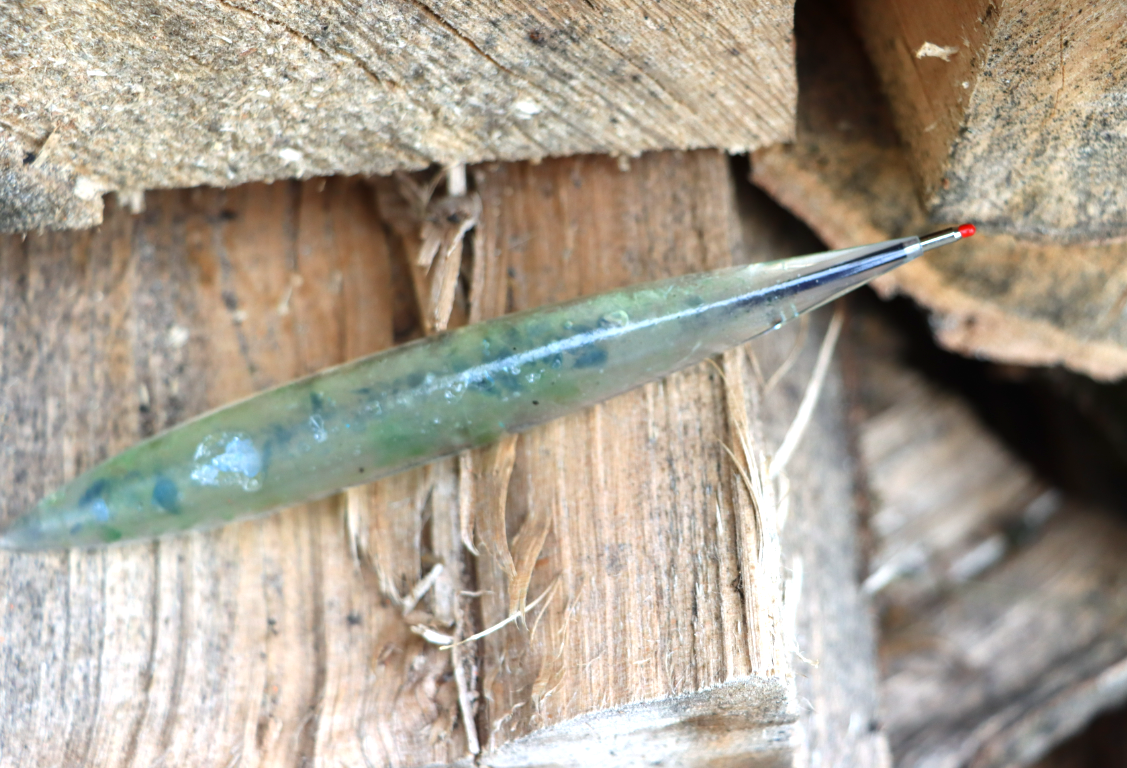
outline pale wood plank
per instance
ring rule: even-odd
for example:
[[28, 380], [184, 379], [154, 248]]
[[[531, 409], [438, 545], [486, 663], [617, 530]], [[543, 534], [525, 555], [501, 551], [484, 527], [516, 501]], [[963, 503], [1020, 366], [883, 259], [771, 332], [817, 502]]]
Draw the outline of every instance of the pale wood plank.
[[793, 132], [795, 89], [791, 44], [792, 0], [755, 0], [647, 5], [560, 2], [468, 4], [448, 1], [372, 0], [362, 3], [220, 2], [133, 0], [108, 8], [95, 1], [4, 5], [0, 10], [0, 36], [7, 41], [0, 71], [9, 88], [0, 103], [0, 157], [5, 181], [0, 187], [0, 231], [91, 226], [101, 221], [101, 193], [115, 189], [139, 205], [144, 189], [234, 185], [252, 181], [344, 173], [381, 173], [458, 162], [526, 159], [594, 152], [633, 156], [647, 150], [717, 146], [740, 151], [788, 138]]

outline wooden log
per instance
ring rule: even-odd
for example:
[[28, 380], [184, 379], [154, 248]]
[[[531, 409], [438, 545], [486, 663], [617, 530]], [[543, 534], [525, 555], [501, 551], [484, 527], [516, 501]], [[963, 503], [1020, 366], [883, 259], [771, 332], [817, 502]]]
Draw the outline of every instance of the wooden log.
[[1111, 515], [1073, 505], [1047, 526], [1042, 542], [961, 591], [959, 596], [888, 641], [900, 649], [889, 648], [883, 692], [887, 715], [884, 721], [899, 762], [905, 765], [996, 766], [1026, 764], [1044, 755], [1056, 743], [1082, 729], [1097, 713], [1127, 702], [1127, 648], [1123, 641], [1127, 612], [1118, 593], [1127, 581], [1121, 555], [1127, 532]]
[[[749, 765], [796, 759], [798, 765], [879, 764], [887, 749], [881, 732], [855, 726], [870, 721], [875, 706], [869, 617], [853, 576], [856, 556], [839, 384], [835, 373], [791, 476], [790, 514], [780, 542], [766, 505], [760, 544], [739, 480], [722, 445], [737, 444], [743, 386], [756, 387], [743, 354], [726, 355], [719, 370], [703, 365], [519, 439], [505, 513], [515, 559], [538, 559], [528, 594], [558, 594], [534, 620], [532, 634], [513, 626], [485, 639], [483, 659], [485, 761], [492, 765], [633, 764], [660, 754], [688, 766], [740, 760]], [[506, 167], [476, 176], [486, 211], [475, 253], [487, 256], [481, 312], [486, 315], [657, 276], [726, 264], [743, 250], [727, 163], [709, 152], [676, 159], [645, 158], [623, 175], [606, 158]], [[811, 369], [816, 346], [808, 343], [802, 360], [759, 410], [768, 445], [781, 443]], [[483, 554], [477, 569], [483, 625], [495, 624], [511, 611], [511, 585], [499, 564]], [[758, 199], [746, 213], [759, 255], [795, 247], [781, 238], [777, 212]], [[796, 327], [752, 345], [768, 371], [780, 365], [794, 345]], [[810, 704], [795, 731], [783, 726], [785, 678], [798, 673], [798, 695]], [[820, 665], [794, 664], [781, 611], [796, 610], [797, 648]], [[551, 518], [546, 538], [527, 535], [545, 513]], [[780, 564], [799, 576], [785, 584], [776, 578]], [[771, 224], [753, 222], [775, 213]]]
[[358, 4], [336, 1], [317, 5], [247, 2], [201, 3], [131, 0], [108, 9], [85, 1], [36, 5], [6, 4], [0, 11], [0, 34], [6, 42], [0, 69], [6, 88], [0, 111], [0, 231], [91, 226], [101, 221], [101, 194], [115, 189], [137, 210], [145, 189], [233, 185], [253, 181], [345, 173], [388, 173], [394, 169], [485, 160], [513, 160], [591, 152], [631, 156], [653, 149], [716, 147], [742, 151], [793, 136], [792, 0], [727, 0], [702, 6], [684, 3], [657, 7], [551, 2], [533, 6], [516, 2], [475, 5], [384, 0]]
[[989, 232], [1068, 242], [1106, 240], [1127, 235], [1127, 195], [1121, 182], [1127, 171], [1127, 123], [1120, 93], [1127, 82], [1127, 8], [1114, 0], [1057, 2], [1041, 0], [1001, 3], [979, 0], [919, 5], [908, 0], [856, 0], [857, 25], [883, 85], [929, 213], [938, 220], [976, 220]]
[[882, 605], [913, 616], [923, 614], [938, 594], [957, 588], [997, 562], [1009, 548], [1007, 537], [1021, 530], [1027, 510], [1053, 509], [1055, 497], [1011, 451], [981, 425], [963, 398], [942, 391], [896, 360], [905, 353], [888, 342], [879, 349], [870, 329], [862, 364], [867, 385], [866, 417], [860, 431], [859, 446], [875, 504], [867, 522], [878, 545], [870, 558], [866, 589], [881, 596]]
[[[503, 448], [481, 451], [257, 521], [150, 543], [62, 553], [0, 554], [0, 744], [12, 764], [339, 764], [626, 765], [658, 756], [684, 765], [880, 763], [884, 735], [869, 728], [876, 702], [872, 634], [856, 580], [848, 462], [839, 379], [831, 374], [804, 444], [788, 470], [791, 491], [778, 506], [761, 503], [757, 519], [726, 444], [742, 459], [779, 442], [809, 376], [820, 323], [798, 362], [758, 409], [749, 358], [740, 351], [519, 437], [506, 479]], [[387, 201], [389, 181], [334, 180], [157, 193], [139, 217], [113, 206], [99, 230], [6, 238], [0, 251], [4, 340], [2, 368], [4, 516], [116, 449], [200, 411], [296, 375], [412, 337], [421, 327], [405, 260], [414, 253], [393, 224], [402, 213]], [[647, 155], [623, 173], [609, 157], [479, 169], [474, 175], [485, 206], [468, 297], [470, 319], [671, 273], [722, 265], [742, 254], [740, 222], [728, 162], [719, 152]], [[798, 331], [764, 337], [755, 354], [768, 372], [788, 356]], [[452, 651], [439, 645], [491, 627], [524, 603], [528, 617]], [[468, 510], [477, 518], [476, 561], [459, 543]], [[751, 430], [750, 455], [741, 451], [738, 429]], [[761, 199], [759, 232], [771, 234]], [[760, 436], [758, 413], [771, 414]]]
[[[339, 496], [251, 523], [149, 543], [101, 550], [4, 555], [0, 701], [5, 761], [15, 764], [125, 765], [135, 763], [300, 765], [306, 760], [411, 764], [453, 761], [466, 753], [465, 729], [456, 719], [448, 656], [412, 633], [398, 606], [382, 595], [376, 576], [351, 556]], [[98, 231], [6, 238], [3, 244], [4, 380], [4, 515], [12, 515], [37, 496], [105, 456], [186, 417], [275, 383], [393, 343], [401, 298], [411, 294], [395, 281], [388, 241], [371, 212], [370, 190], [358, 180], [334, 180], [162, 193], [141, 217], [114, 206]], [[382, 485], [381, 510], [402, 533], [403, 559], [416, 558], [407, 586], [419, 579], [420, 544], [407, 530], [425, 501], [426, 472], [402, 476]]]
[[[1127, 244], [1068, 246], [1023, 242], [1007, 235], [981, 234], [956, 248], [942, 249], [878, 281], [877, 288], [885, 295], [903, 291], [934, 312], [933, 329], [942, 346], [963, 354], [1025, 365], [1062, 365], [1103, 380], [1127, 376], [1127, 316], [1123, 311], [1127, 290]], [[845, 247], [890, 237], [921, 233], [933, 226], [913, 191], [911, 161], [900, 144], [860, 44], [849, 32], [848, 17], [826, 4], [801, 5], [797, 26], [800, 87], [798, 141], [793, 145], [772, 147], [753, 153], [753, 180], [814, 230], [832, 247]]]
[[859, 419], [860, 459], [867, 478], [873, 546], [867, 586], [882, 614], [881, 654], [883, 717], [897, 765], [936, 768], [985, 768], [1031, 764], [1059, 742], [1083, 728], [1097, 713], [1127, 701], [1127, 603], [1122, 596], [1127, 577], [1121, 552], [1127, 543], [1127, 526], [1115, 516], [1038, 487], [1028, 468], [983, 428], [970, 409], [903, 364], [904, 340], [870, 314], [861, 316], [847, 350]]

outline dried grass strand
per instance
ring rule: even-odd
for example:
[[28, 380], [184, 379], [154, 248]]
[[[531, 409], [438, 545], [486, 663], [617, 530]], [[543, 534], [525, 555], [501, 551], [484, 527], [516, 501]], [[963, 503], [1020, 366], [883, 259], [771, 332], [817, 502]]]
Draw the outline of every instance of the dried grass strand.
[[810, 317], [807, 313], [799, 317], [799, 329], [794, 343], [788, 355], [771, 376], [763, 385], [762, 391], [765, 398], [778, 383], [790, 370], [799, 357], [805, 344], [809, 329]]
[[770, 462], [768, 477], [773, 480], [781, 474], [794, 453], [810, 421], [829, 370], [829, 365], [841, 331], [844, 319], [844, 310], [840, 304], [832, 318], [820, 348], [814, 369], [795, 417], [784, 438], [782, 443]]
[[[524, 612], [516, 611], [501, 621], [482, 631], [456, 642], [440, 646], [441, 651], [466, 644], [483, 638], [498, 631], [504, 627], [516, 621], [524, 616]], [[558, 576], [549, 587], [539, 597], [527, 604], [525, 611], [533, 609], [541, 602], [554, 593], [558, 580]]]

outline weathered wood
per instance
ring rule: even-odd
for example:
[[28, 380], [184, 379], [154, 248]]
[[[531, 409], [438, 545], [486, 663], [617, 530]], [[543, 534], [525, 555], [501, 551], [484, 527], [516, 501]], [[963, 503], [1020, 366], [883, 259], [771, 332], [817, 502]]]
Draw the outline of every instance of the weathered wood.
[[[874, 705], [869, 618], [853, 578], [855, 556], [848, 468], [836, 376], [791, 475], [790, 510], [782, 550], [769, 532], [760, 557], [748, 503], [722, 444], [735, 445], [741, 380], [756, 386], [743, 355], [734, 354], [721, 363], [729, 394], [716, 368], [701, 366], [520, 438], [506, 508], [515, 559], [530, 538], [538, 563], [532, 574], [530, 596], [559, 589], [544, 611], [530, 616], [531, 634], [513, 626], [483, 640], [484, 738], [489, 765], [631, 763], [660, 754], [689, 766], [741, 759], [748, 765], [797, 758], [799, 765], [878, 764], [884, 736], [849, 724], [870, 721]], [[672, 273], [719, 266], [740, 255], [740, 233], [727, 164], [713, 153], [673, 160], [645, 157], [624, 175], [607, 159], [585, 159], [477, 173], [486, 212], [475, 247], [488, 267], [480, 300], [484, 316]], [[810, 343], [801, 362], [758, 413], [768, 414], [766, 442], [777, 445], [796, 408], [816, 346]], [[798, 691], [818, 712], [804, 715], [798, 732], [783, 724], [792, 663], [785, 612], [797, 611], [798, 649], [822, 663], [817, 669], [802, 665]], [[485, 554], [477, 563], [483, 625], [501, 621], [511, 609], [504, 569]], [[786, 357], [798, 329], [791, 328], [754, 346], [769, 371]], [[795, 607], [801, 577], [781, 591], [781, 564], [807, 574]], [[524, 535], [544, 513], [552, 518], [546, 540]], [[757, 234], [779, 241], [777, 213], [774, 224]], [[782, 525], [764, 509], [764, 527]]]
[[[376, 578], [351, 558], [339, 498], [290, 510], [257, 522], [145, 544], [94, 551], [4, 555], [0, 701], [4, 765], [248, 764], [297, 766], [308, 758], [332, 764], [445, 762], [465, 755], [464, 731], [449, 706], [448, 656], [412, 634], [397, 606], [382, 597]], [[390, 278], [389, 244], [371, 214], [369, 189], [363, 183], [336, 180], [160, 194], [139, 218], [114, 207], [99, 231], [5, 238], [1, 260], [3, 276], [4, 515], [9, 515], [99, 458], [195, 413], [334, 362], [392, 344], [400, 297], [410, 292]], [[381, 484], [383, 509], [402, 527], [420, 515], [405, 515], [425, 479], [416, 473]], [[417, 559], [409, 584], [418, 579], [418, 549], [405, 533], [405, 551]]]
[[[0, 555], [0, 764], [321, 764], [470, 765], [478, 743], [480, 765], [627, 764], [656, 756], [690, 765], [880, 764], [884, 736], [871, 729], [876, 689], [871, 631], [857, 583], [841, 387], [832, 374], [804, 444], [788, 469], [790, 491], [755, 515], [725, 444], [742, 457], [736, 426], [747, 423], [755, 450], [778, 444], [805, 385], [822, 325], [817, 323], [793, 369], [757, 408], [757, 380], [743, 351], [520, 436], [510, 481], [488, 472], [500, 460], [480, 451], [264, 519], [162, 541], [87, 552]], [[154, 194], [140, 217], [113, 206], [100, 230], [6, 238], [1, 248], [3, 329], [3, 514], [12, 515], [41, 493], [109, 453], [199, 411], [282, 380], [411, 337], [421, 326], [405, 261], [414, 248], [390, 198], [393, 182], [318, 181]], [[608, 157], [478, 169], [474, 175], [485, 206], [473, 251], [484, 269], [468, 290], [470, 318], [741, 258], [741, 229], [729, 163], [719, 152], [646, 155], [624, 172]], [[463, 638], [510, 615], [514, 573], [528, 576], [528, 619], [449, 652], [435, 637]], [[507, 485], [498, 542], [512, 553], [512, 571], [499, 565], [480, 523]], [[793, 327], [756, 344], [757, 360], [768, 373], [787, 357], [799, 330]], [[476, 562], [459, 544], [467, 505], [479, 519]], [[756, 224], [764, 242], [781, 243], [762, 199]]]
[[742, 151], [793, 136], [792, 0], [734, 0], [642, 6], [563, 2], [478, 4], [373, 0], [364, 3], [186, 2], [132, 0], [107, 8], [96, 2], [5, 3], [0, 9], [0, 78], [7, 84], [0, 105], [0, 231], [89, 226], [101, 221], [101, 194], [115, 189], [138, 207], [146, 189], [215, 185], [340, 173], [380, 173], [459, 161], [511, 160], [594, 152], [633, 156], [652, 149], [718, 147]]
[[[875, 643], [871, 604], [859, 586], [860, 561], [854, 479], [855, 466], [845, 421], [844, 396], [840, 374], [835, 370], [827, 380], [818, 414], [788, 468], [791, 480], [785, 492], [789, 513], [782, 537], [788, 590], [799, 588], [796, 642], [797, 692], [804, 704], [798, 766], [856, 766], [860, 768], [891, 768], [892, 762], [886, 733], [879, 716], [878, 675], [868, 653]], [[765, 433], [773, 446], [781, 441], [809, 377], [816, 345], [810, 344], [761, 409]], [[779, 344], [771, 358], [756, 346], [768, 372], [781, 364]], [[818, 339], [822, 330], [819, 323], [812, 333]]]
[[1127, 79], [1127, 8], [1114, 0], [1057, 2], [1046, 0], [995, 3], [988, 0], [955, 0], [922, 6], [910, 0], [856, 0], [857, 24], [891, 104], [896, 123], [909, 149], [911, 165], [933, 219], [979, 221], [990, 232], [1071, 242], [1103, 240], [1127, 235], [1127, 194], [1121, 182], [1127, 171], [1127, 116], [1121, 95]]
[[858, 446], [874, 503], [867, 521], [876, 546], [870, 554], [865, 587], [888, 612], [916, 617], [925, 613], [939, 595], [957, 588], [1003, 559], [1013, 538], [1025, 527], [1041, 522], [1029, 510], [1053, 511], [1057, 497], [1000, 440], [985, 429], [962, 397], [943, 391], [901, 361], [908, 355], [907, 343], [868, 312], [854, 319], [857, 346], [852, 362], [857, 368], [855, 395], [864, 418], [859, 431]]
[[884, 616], [881, 643], [883, 717], [898, 766], [925, 768], [991, 768], [1032, 763], [1057, 743], [1081, 729], [1096, 713], [1127, 700], [1127, 571], [1121, 554], [1127, 543], [1127, 526], [1113, 515], [1087, 508], [1051, 490], [1040, 494], [1029, 470], [980, 425], [968, 406], [943, 393], [901, 362], [903, 339], [868, 315], [855, 328], [849, 363], [860, 417], [860, 456], [870, 491], [873, 549], [867, 587]]
[[883, 689], [887, 726], [897, 759], [904, 765], [987, 767], [1029, 763], [1081, 728], [1100, 711], [1127, 702], [1127, 606], [1122, 596], [1127, 577], [1121, 561], [1127, 530], [1110, 515], [1072, 506], [1048, 524], [1041, 542], [965, 588], [952, 600], [889, 640], [903, 650], [889, 649]]
[[[1022, 242], [1006, 235], [981, 234], [955, 248], [939, 250], [881, 279], [876, 285], [884, 294], [903, 291], [934, 312], [933, 332], [944, 347], [964, 354], [1027, 365], [1062, 364], [1096, 378], [1109, 379], [1127, 376], [1127, 245], [1122, 243], [1094, 246], [1064, 246]], [[825, 3], [801, 5], [797, 25], [800, 88], [798, 142], [757, 151], [753, 157], [753, 180], [815, 230], [832, 247], [844, 247], [901, 235], [918, 234], [932, 227], [913, 190], [909, 159], [900, 145], [862, 49], [850, 31], [847, 16]]]

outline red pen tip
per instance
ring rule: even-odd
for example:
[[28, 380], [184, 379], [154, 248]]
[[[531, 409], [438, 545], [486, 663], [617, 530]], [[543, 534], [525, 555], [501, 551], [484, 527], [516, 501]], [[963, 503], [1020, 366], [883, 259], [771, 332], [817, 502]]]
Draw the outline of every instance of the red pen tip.
[[972, 237], [976, 232], [975, 225], [968, 223], [958, 226], [958, 231], [963, 238]]

